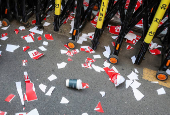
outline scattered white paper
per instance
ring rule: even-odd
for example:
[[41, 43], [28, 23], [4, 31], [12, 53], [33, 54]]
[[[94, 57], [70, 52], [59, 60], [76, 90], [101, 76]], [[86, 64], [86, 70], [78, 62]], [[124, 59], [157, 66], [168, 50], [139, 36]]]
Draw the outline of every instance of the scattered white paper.
[[9, 38], [7, 36], [3, 36], [5, 37], [0, 38], [0, 39], [4, 41]]
[[74, 26], [74, 19], [73, 19], [70, 24], [71, 25], [71, 29], [69, 33], [72, 34]]
[[128, 33], [125, 37], [127, 39], [131, 41], [134, 39], [136, 39], [136, 35], [132, 33]]
[[64, 97], [63, 96], [60, 102], [62, 104], [68, 104], [69, 102], [69, 100]]
[[99, 55], [93, 55], [94, 60], [95, 59], [100, 58], [102, 57]]
[[110, 47], [111, 46], [104, 46], [106, 51], [103, 52], [103, 55], [107, 58], [109, 58], [111, 52]]
[[112, 69], [117, 73], [119, 73], [117, 69], [113, 66]]
[[166, 93], [163, 87], [157, 90], [158, 95], [166, 94]]
[[82, 113], [82, 115], [88, 115], [88, 113]]
[[36, 26], [28, 31], [32, 32], [42, 35], [43, 34], [43, 30], [36, 30], [39, 28], [37, 27]]
[[169, 76], [170, 74], [170, 69], [167, 69], [166, 72]]
[[10, 25], [7, 27], [3, 27], [0, 29], [7, 30], [10, 26]]
[[107, 60], [106, 60], [103, 65], [105, 66], [103, 67], [108, 67], [112, 64], [110, 62], [109, 64]]
[[132, 71], [127, 77], [131, 80], [139, 80], [138, 77], [138, 75]]
[[26, 38], [25, 36], [25, 40], [28, 42], [26, 43], [30, 43], [34, 42], [31, 36], [27, 36]]
[[51, 24], [48, 22], [46, 22], [42, 25], [45, 26], [49, 26]]
[[114, 39], [115, 39], [119, 36], [110, 36]]
[[16, 85], [17, 91], [19, 95], [22, 105], [24, 105], [23, 95], [21, 86], [21, 82], [16, 82]]
[[48, 44], [48, 42], [47, 41], [43, 41], [43, 45], [47, 46]]
[[20, 30], [25, 30], [25, 27], [24, 26], [20, 26], [19, 29]]
[[94, 32], [91, 32], [86, 35], [90, 36], [94, 35]]
[[137, 69], [135, 68], [134, 67], [135, 73], [139, 73]]
[[137, 81], [135, 79], [134, 81], [130, 86], [133, 88], [137, 89], [137, 88], [142, 84]]
[[116, 87], [125, 81], [125, 78], [123, 76], [119, 75], [117, 77], [117, 82], [115, 83], [115, 87]]
[[93, 64], [91, 65], [96, 72], [100, 72], [105, 70], [104, 69], [100, 67]]
[[58, 78], [53, 74], [52, 75], [48, 77], [49, 82], [50, 81], [52, 81]]
[[60, 50], [61, 54], [66, 54], [68, 51], [69, 50]]
[[27, 115], [26, 112], [22, 112], [20, 113], [15, 113], [15, 115]]
[[137, 89], [134, 88], [132, 89], [135, 97], [137, 101], [139, 101], [145, 96]]
[[32, 110], [28, 113], [26, 114], [29, 115], [39, 115], [38, 110], [36, 108]]
[[2, 51], [0, 51], [0, 56], [2, 56]]
[[51, 94], [55, 88], [56, 87], [52, 86], [45, 95], [51, 96]]
[[135, 63], [136, 59], [135, 55], [134, 57], [133, 55], [131, 58], [133, 65]]
[[65, 66], [68, 64], [65, 62], [61, 62], [63, 63], [57, 63], [58, 69], [65, 68]]
[[6, 49], [6, 51], [10, 52], [14, 52], [14, 51], [21, 46], [17, 45], [7, 44]]
[[82, 44], [84, 42], [82, 41], [87, 41], [87, 37], [89, 36], [85, 36], [83, 33], [82, 36], [80, 36], [77, 42], [78, 44]]
[[151, 81], [151, 83], [158, 83], [158, 81]]
[[133, 81], [131, 80], [126, 80], [126, 89], [131, 85]]
[[101, 96], [104, 97], [105, 96], [105, 92], [104, 91], [100, 91]]
[[47, 87], [46, 85], [42, 84], [40, 84], [39, 87], [45, 94], [45, 91]]
[[42, 51], [47, 51], [47, 49], [43, 46], [39, 46], [41, 47], [37, 47]]

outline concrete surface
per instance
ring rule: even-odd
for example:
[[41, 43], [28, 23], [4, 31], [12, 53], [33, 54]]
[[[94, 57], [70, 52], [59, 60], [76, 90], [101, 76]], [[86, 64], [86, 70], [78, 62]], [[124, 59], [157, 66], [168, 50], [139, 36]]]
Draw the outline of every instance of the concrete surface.
[[[5, 41], [0, 41], [2, 54], [0, 58], [0, 110], [8, 112], [8, 115], [13, 115], [18, 112], [22, 112], [23, 107], [22, 105], [16, 89], [15, 82], [20, 81], [22, 82], [22, 86], [23, 92], [25, 92], [24, 71], [27, 71], [30, 78], [33, 83], [34, 83], [36, 92], [38, 97], [37, 101], [30, 102], [26, 102], [26, 107], [25, 112], [28, 112], [35, 108], [38, 110], [40, 115], [80, 115], [87, 112], [90, 115], [97, 115], [101, 114], [106, 115], [169, 115], [170, 113], [170, 91], [168, 88], [164, 87], [166, 94], [158, 96], [156, 90], [163, 87], [157, 84], [153, 84], [148, 81], [143, 80], [142, 77], [143, 68], [148, 68], [153, 70], [157, 70], [160, 65], [160, 56], [155, 56], [147, 52], [144, 60], [141, 65], [133, 65], [130, 58], [135, 55], [136, 55], [140, 46], [141, 42], [138, 42], [135, 46], [131, 45], [136, 49], [130, 50], [126, 50], [127, 43], [123, 43], [119, 56], [119, 63], [115, 67], [117, 68], [121, 75], [128, 79], [127, 76], [135, 68], [137, 68], [139, 72], [139, 81], [142, 85], [138, 88], [145, 96], [140, 102], [135, 99], [131, 86], [127, 90], [124, 83], [117, 87], [115, 87], [113, 83], [109, 81], [108, 75], [104, 72], [99, 73], [92, 69], [87, 69], [81, 67], [87, 57], [93, 58], [93, 54], [90, 54], [85, 52], [81, 52], [71, 57], [73, 59], [72, 63], [67, 61], [68, 56], [60, 53], [60, 49], [67, 49], [63, 46], [68, 42], [70, 27], [70, 20], [66, 25], [62, 25], [59, 32], [54, 32], [52, 22], [53, 22], [53, 18], [52, 14], [46, 21], [51, 23], [51, 25], [44, 28], [44, 32], [42, 36], [43, 40], [39, 41], [37, 40], [38, 34], [34, 34], [35, 42], [33, 43], [25, 43], [27, 42], [20, 37], [29, 34], [28, 28], [24, 31], [20, 31], [17, 35], [14, 33], [14, 29], [18, 28], [21, 24], [15, 21], [12, 21], [10, 26], [7, 31], [0, 29], [0, 34], [7, 32], [9, 38]], [[96, 59], [95, 65], [102, 67], [104, 62], [106, 59], [101, 52], [105, 51], [104, 46], [109, 46], [113, 49], [111, 42], [116, 40], [111, 39], [111, 35], [106, 28], [100, 40], [100, 43], [97, 49], [95, 54], [100, 54], [102, 58], [100, 59]], [[34, 60], [30, 58], [27, 52], [36, 49], [41, 52], [37, 47], [41, 46], [43, 41], [47, 41], [44, 37], [44, 34], [52, 34], [54, 41], [48, 41], [49, 42], [48, 46], [45, 46], [47, 49], [44, 56], [38, 60]], [[88, 83], [90, 87], [89, 89], [81, 90], [80, 91], [68, 88], [65, 85], [65, 79], [76, 79], [82, 79], [83, 82]], [[47, 87], [46, 91], [52, 86], [56, 87], [51, 96], [47, 96], [39, 89], [38, 85], [42, 83], [48, 86]], [[7, 44], [21, 45], [19, 49], [12, 53], [5, 51]], [[83, 31], [83, 33], [95, 32], [95, 28], [88, 22]], [[93, 110], [100, 100], [104, 111], [104, 113], [99, 113]], [[9, 94], [14, 94], [17, 96], [9, 103], [4, 101]], [[57, 69], [57, 63], [66, 62], [67, 66], [63, 69]], [[63, 96], [67, 98], [70, 102], [66, 105], [60, 104], [60, 101]], [[51, 74], [55, 74], [58, 78], [51, 82], [47, 79]], [[25, 52], [22, 51], [22, 47], [28, 45], [32, 48]], [[28, 59], [28, 66], [24, 67], [22, 65], [22, 60]], [[91, 46], [91, 42], [88, 38], [88, 42], [83, 42], [82, 46], [87, 45]], [[106, 95], [102, 98], [98, 91], [105, 91]], [[36, 18], [34, 17], [28, 21], [30, 21]], [[81, 45], [77, 45], [78, 50]]]

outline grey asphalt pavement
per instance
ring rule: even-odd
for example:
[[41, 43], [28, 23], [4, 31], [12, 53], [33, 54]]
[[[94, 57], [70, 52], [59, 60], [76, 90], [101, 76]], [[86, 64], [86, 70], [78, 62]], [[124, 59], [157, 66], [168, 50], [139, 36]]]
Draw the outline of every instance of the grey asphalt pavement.
[[[10, 27], [5, 31], [0, 28], [0, 34], [7, 32], [9, 38], [5, 41], [0, 40], [2, 55], [0, 58], [0, 110], [8, 112], [7, 115], [14, 115], [15, 113], [22, 112], [23, 107], [16, 89], [15, 82], [21, 81], [23, 90], [25, 93], [24, 71], [27, 71], [31, 81], [34, 83], [37, 96], [38, 100], [31, 102], [25, 102], [25, 112], [28, 112], [35, 108], [38, 110], [40, 115], [80, 115], [83, 113], [87, 113], [90, 115], [101, 115], [99, 114], [108, 115], [170, 115], [170, 90], [164, 86], [166, 93], [165, 95], [158, 95], [156, 90], [162, 87], [158, 84], [154, 84], [146, 80], [142, 79], [143, 72], [143, 68], [148, 68], [157, 71], [160, 65], [161, 56], [157, 56], [151, 55], [148, 51], [141, 65], [133, 65], [131, 61], [131, 57], [137, 54], [138, 50], [140, 46], [141, 42], [139, 42], [135, 45], [130, 45], [135, 48], [131, 50], [126, 50], [127, 43], [123, 43], [119, 56], [119, 63], [115, 66], [123, 77], [128, 80], [127, 75], [134, 71], [134, 68], [137, 68], [139, 72], [139, 81], [141, 85], [138, 89], [144, 94], [144, 98], [138, 102], [135, 98], [131, 86], [127, 90], [124, 83], [117, 87], [115, 87], [113, 83], [109, 81], [108, 75], [104, 72], [99, 73], [92, 69], [82, 68], [81, 66], [85, 61], [87, 57], [93, 58], [94, 54], [90, 54], [85, 52], [80, 52], [72, 57], [73, 61], [69, 62], [67, 60], [68, 56], [60, 53], [61, 48], [65, 50], [67, 49], [63, 46], [68, 42], [68, 38], [72, 35], [69, 34], [70, 28], [70, 20], [66, 25], [62, 25], [59, 32], [53, 32], [53, 19], [52, 14], [46, 21], [51, 23], [51, 25], [47, 27], [44, 27], [44, 31], [42, 36], [42, 41], [38, 41], [37, 38], [40, 35], [36, 34], [34, 35], [35, 41], [34, 43], [28, 43], [20, 37], [26, 35], [30, 33], [28, 28], [24, 31], [20, 31], [18, 35], [14, 33], [14, 29], [18, 29], [21, 24], [15, 21], [12, 21]], [[96, 59], [95, 65], [102, 67], [104, 62], [106, 59], [101, 52], [105, 51], [104, 46], [109, 46], [113, 49], [111, 42], [116, 41], [111, 38], [112, 35], [108, 32], [108, 29], [106, 29], [101, 37], [100, 42], [95, 54], [101, 55], [102, 59]], [[89, 84], [90, 88], [82, 90], [78, 90], [67, 88], [65, 85], [65, 79], [80, 79], [84, 82]], [[36, 49], [41, 52], [37, 47], [42, 46], [43, 41], [47, 41], [49, 46], [44, 46], [48, 50], [42, 53], [46, 54], [38, 60], [34, 60], [30, 58], [27, 52]], [[55, 90], [53, 92], [51, 96], [46, 96], [38, 87], [40, 83], [47, 85], [47, 91], [51, 86], [55, 86]], [[6, 44], [20, 45], [20, 48], [16, 50], [12, 53], [6, 51]], [[95, 32], [95, 28], [88, 22], [84, 29], [83, 33]], [[94, 109], [100, 100], [104, 113], [95, 112]], [[13, 94], [17, 96], [9, 103], [4, 101], [9, 94]], [[82, 45], [77, 44], [76, 48], [80, 49], [80, 46], [91, 46], [91, 42], [88, 38], [88, 41], [84, 41]], [[57, 64], [62, 62], [66, 62], [67, 64], [65, 68], [61, 69], [57, 69]], [[44, 34], [52, 34], [54, 41], [49, 41], [45, 39]], [[55, 74], [57, 76], [57, 80], [51, 81], [51, 82], [47, 79], [51, 74]], [[62, 97], [68, 98], [69, 103], [65, 105], [60, 103]], [[31, 46], [29, 50], [25, 52], [22, 51], [22, 47], [27, 45]], [[28, 65], [25, 67], [22, 66], [22, 60], [28, 59]], [[105, 91], [106, 95], [102, 98], [98, 91]], [[33, 16], [32, 19], [36, 19]], [[29, 21], [31, 22], [31, 18]], [[109, 66], [112, 67], [113, 65]]]

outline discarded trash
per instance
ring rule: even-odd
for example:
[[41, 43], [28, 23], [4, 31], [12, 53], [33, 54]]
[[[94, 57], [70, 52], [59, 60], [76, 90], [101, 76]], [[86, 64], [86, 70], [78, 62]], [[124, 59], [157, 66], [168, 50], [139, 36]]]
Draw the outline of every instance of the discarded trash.
[[69, 100], [64, 97], [63, 96], [60, 102], [62, 104], [68, 104], [69, 102]]
[[133, 65], [135, 63], [136, 59], [135, 55], [134, 57], [133, 55], [131, 58]]
[[23, 95], [21, 86], [21, 82], [16, 82], [16, 87], [21, 101], [22, 105], [24, 105]]
[[104, 97], [105, 95], [105, 91], [100, 91], [101, 96]]
[[109, 32], [113, 34], [119, 35], [120, 29], [121, 31], [121, 26], [110, 26], [109, 28]]
[[84, 51], [88, 53], [95, 53], [95, 52], [91, 47], [87, 46], [81, 46], [80, 51]]
[[137, 88], [136, 89], [142, 84], [140, 83], [135, 80], [134, 81], [130, 86], [133, 88]]
[[7, 44], [6, 49], [6, 51], [11, 52], [13, 52], [21, 46], [17, 45]]
[[138, 75], [134, 72], [132, 71], [127, 77], [131, 80], [139, 80], [138, 77]]
[[97, 72], [100, 72], [105, 70], [101, 67], [97, 66], [93, 64], [91, 65], [93, 69]]
[[44, 34], [44, 37], [48, 40], [54, 40], [51, 34]]
[[0, 51], [0, 56], [2, 56], [2, 51]]
[[167, 69], [166, 72], [169, 76], [170, 74], [170, 69]]
[[33, 26], [36, 22], [36, 20], [32, 20], [32, 21]]
[[95, 108], [94, 110], [98, 112], [104, 113], [103, 109], [101, 105], [101, 102], [99, 102]]
[[15, 115], [27, 115], [26, 112], [22, 112], [20, 113], [15, 113]]
[[43, 41], [43, 45], [47, 46], [48, 44], [48, 42], [47, 41]]
[[88, 115], [88, 113], [82, 113], [82, 115]]
[[28, 46], [24, 46], [23, 49], [24, 52], [28, 50], [30, 47]]
[[20, 30], [22, 31], [26, 29], [25, 28], [24, 26], [20, 26], [19, 29]]
[[158, 55], [161, 54], [161, 51], [157, 49], [152, 49], [154, 50], [149, 50], [150, 53], [154, 55]]
[[133, 81], [131, 80], [126, 80], [126, 89], [131, 85]]
[[129, 45], [127, 45], [126, 49], [128, 50], [133, 49], [135, 49]]
[[96, 59], [101, 58], [101, 56], [99, 55], [93, 55], [93, 58]]
[[55, 88], [53, 85], [47, 92], [45, 95], [50, 96], [51, 96], [52, 93]]
[[109, 58], [111, 52], [110, 47], [111, 46], [104, 46], [106, 51], [103, 52], [103, 55], [107, 58]]
[[45, 26], [49, 26], [51, 24], [48, 22], [46, 22], [42, 25]]
[[28, 61], [26, 60], [22, 60], [22, 66], [26, 66]]
[[7, 33], [4, 33], [0, 35], [2, 36], [0, 37], [4, 37], [8, 35]]
[[5, 100], [5, 101], [9, 102], [13, 101], [11, 100], [16, 96], [12, 94], [10, 94]]
[[58, 69], [65, 68], [65, 66], [68, 64], [65, 62], [61, 62], [63, 63], [57, 63]]
[[0, 39], [4, 41], [8, 39], [8, 38], [9, 37], [5, 36], [1, 38]]
[[38, 41], [42, 40], [42, 37], [40, 36], [36, 38], [38, 38]]
[[7, 27], [3, 27], [0, 29], [7, 30], [10, 26], [10, 25]]
[[38, 30], [38, 26], [37, 28], [36, 26], [28, 31], [32, 32], [42, 35], [43, 34], [43, 30]]
[[166, 94], [166, 93], [163, 87], [157, 90], [158, 95]]
[[20, 30], [16, 29], [13, 31], [17, 34], [20, 32], [18, 31]]
[[69, 57], [68, 57], [68, 61], [74, 61]]
[[53, 74], [52, 75], [48, 77], [48, 80], [52, 81], [58, 78]]
[[66, 86], [70, 88], [78, 89], [78, 90], [82, 89], [82, 80], [78, 79], [66, 79]]
[[45, 94], [45, 91], [47, 87], [46, 85], [42, 84], [40, 84], [39, 87]]
[[43, 53], [39, 53], [37, 50], [33, 50], [28, 52], [29, 56], [33, 59], [38, 59], [44, 55]]
[[103, 65], [105, 66], [103, 67], [110, 67], [111, 63], [107, 63], [109, 62], [106, 60]]
[[7, 115], [7, 112], [0, 111], [0, 115]]
[[137, 101], [140, 101], [144, 96], [138, 89], [134, 88], [132, 88], [134, 95]]
[[28, 113], [25, 115], [39, 115], [38, 110], [36, 108], [32, 110]]
[[47, 51], [47, 49], [43, 46], [39, 46], [41, 47], [37, 47], [42, 51]]
[[139, 73], [137, 69], [135, 68], [134, 67], [135, 73]]

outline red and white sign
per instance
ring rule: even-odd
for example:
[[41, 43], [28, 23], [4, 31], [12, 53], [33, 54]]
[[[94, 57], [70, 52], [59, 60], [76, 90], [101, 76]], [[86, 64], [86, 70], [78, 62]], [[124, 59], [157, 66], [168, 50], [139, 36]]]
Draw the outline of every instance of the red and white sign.
[[20, 32], [18, 31], [20, 30], [16, 29], [13, 31], [17, 34]]
[[6, 112], [0, 111], [0, 115], [6, 115], [8, 113]]
[[82, 83], [82, 88], [84, 89], [89, 88], [89, 85], [86, 83]]
[[69, 50], [70, 48], [66, 45], [68, 44], [63, 45]]
[[129, 45], [127, 45], [126, 49], [128, 50], [133, 49], [135, 49]]
[[2, 35], [0, 36], [4, 37], [8, 35], [7, 33], [0, 34]]
[[121, 28], [121, 26], [110, 26], [109, 28], [109, 32], [113, 34], [119, 35]]
[[91, 47], [87, 46], [84, 46], [80, 48], [80, 51], [84, 51], [88, 53], [95, 53], [95, 52]]
[[157, 49], [153, 49], [152, 51], [150, 48], [149, 52], [154, 55], [158, 55], [161, 54], [161, 51]]
[[112, 42], [112, 45], [115, 46], [115, 42]]
[[28, 52], [29, 56], [33, 59], [38, 59], [44, 55], [43, 53], [39, 53], [37, 50], [33, 50]]
[[22, 60], [22, 65], [25, 66], [26, 66], [28, 61], [26, 60]]
[[99, 14], [99, 12], [98, 12], [95, 17], [91, 22], [91, 23], [95, 28], [96, 26]]
[[54, 40], [51, 34], [45, 34], [44, 37], [48, 40]]
[[10, 94], [5, 100], [5, 101], [9, 102], [13, 101], [11, 100], [16, 96], [12, 94]]
[[96, 61], [97, 60], [95, 60], [91, 58], [86, 57], [88, 58], [84, 61], [87, 62], [92, 62], [92, 63]]
[[101, 105], [101, 102], [99, 102], [95, 108], [94, 110], [98, 112], [104, 113], [103, 109]]
[[66, 54], [69, 56], [73, 56], [73, 53], [72, 52], [68, 50]]
[[29, 46], [25, 46], [24, 48], [23, 46], [23, 50], [24, 52], [27, 51], [30, 47]]
[[36, 92], [35, 91], [34, 85], [31, 81], [30, 83], [26, 83], [26, 91], [27, 101], [32, 101], [37, 100]]
[[84, 0], [83, 3], [87, 8], [89, 5], [89, 3]]

